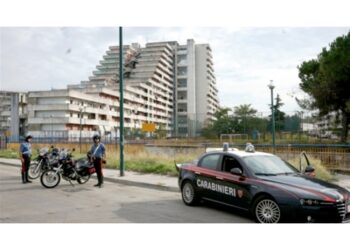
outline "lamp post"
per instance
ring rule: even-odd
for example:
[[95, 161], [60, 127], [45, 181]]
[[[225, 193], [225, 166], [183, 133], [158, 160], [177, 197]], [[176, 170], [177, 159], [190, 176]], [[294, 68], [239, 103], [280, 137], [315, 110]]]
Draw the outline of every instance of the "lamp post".
[[123, 31], [122, 27], [119, 27], [119, 92], [120, 96], [119, 99], [120, 125], [120, 136], [119, 140], [120, 150], [120, 176], [124, 176], [124, 110], [123, 106], [124, 102], [123, 81], [123, 72], [124, 74], [123, 65]]
[[51, 143], [53, 143], [53, 118], [52, 120], [53, 116], [54, 115], [50, 115], [51, 127]]
[[82, 116], [84, 111], [85, 113], [86, 108], [85, 104], [83, 107], [79, 107], [80, 115], [79, 114], [80, 120], [80, 132], [79, 141], [80, 153], [82, 152], [82, 148], [81, 150], [82, 146]]
[[272, 138], [273, 152], [275, 155], [275, 121], [274, 112], [273, 95], [273, 90], [275, 87], [273, 84], [273, 80], [270, 80], [270, 84], [267, 86], [270, 88], [271, 92], [271, 103], [272, 119]]

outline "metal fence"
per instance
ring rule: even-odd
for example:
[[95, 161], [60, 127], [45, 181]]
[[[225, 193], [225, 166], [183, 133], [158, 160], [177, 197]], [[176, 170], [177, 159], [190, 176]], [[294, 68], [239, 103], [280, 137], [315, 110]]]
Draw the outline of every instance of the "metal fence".
[[[309, 155], [321, 160], [323, 164], [329, 168], [335, 168], [350, 169], [350, 144], [276, 144], [275, 153], [283, 158], [283, 159], [288, 160], [298, 157], [300, 153], [304, 151]], [[199, 152], [205, 152], [205, 149], [209, 147], [216, 147], [221, 148], [223, 144], [218, 141], [208, 141], [172, 140], [162, 140], [146, 139], [132, 140], [130, 139], [125, 141], [126, 146], [130, 148], [136, 147], [138, 152], [147, 149], [151, 149], [150, 152], [160, 152], [163, 154], [169, 154], [172, 156], [175, 154], [191, 154], [195, 155]], [[64, 148], [74, 148], [79, 152], [85, 153], [90, 149], [92, 142], [92, 138], [82, 138], [81, 143], [80, 144], [79, 138], [70, 139], [54, 138], [33, 138], [33, 147], [38, 148], [52, 145]], [[102, 137], [102, 142], [106, 144], [107, 150], [116, 153], [119, 149], [119, 141], [108, 137]], [[0, 136], [0, 145], [2, 149], [7, 147], [13, 149], [18, 149], [19, 143], [6, 143], [6, 138]], [[273, 149], [271, 144], [254, 144], [257, 151], [269, 152], [272, 153]], [[231, 143], [229, 147], [235, 147], [241, 149], [245, 149], [245, 143]]]
[[[298, 158], [301, 152], [305, 152], [309, 155], [321, 160], [321, 161], [327, 168], [334, 169], [345, 169], [350, 170], [350, 144], [338, 144], [334, 145], [330, 144], [277, 144], [275, 150], [275, 154], [287, 161], [296, 158]], [[146, 145], [149, 152], [166, 154], [169, 151], [171, 155], [182, 154], [186, 154], [204, 152], [206, 148], [221, 148], [223, 144], [206, 142], [205, 143], [188, 145], [181, 144], [177, 145], [172, 143], [164, 144], [156, 144]], [[269, 144], [256, 144], [255, 147], [257, 151], [273, 153], [273, 147]], [[243, 149], [245, 148], [245, 144], [231, 144], [228, 146]]]

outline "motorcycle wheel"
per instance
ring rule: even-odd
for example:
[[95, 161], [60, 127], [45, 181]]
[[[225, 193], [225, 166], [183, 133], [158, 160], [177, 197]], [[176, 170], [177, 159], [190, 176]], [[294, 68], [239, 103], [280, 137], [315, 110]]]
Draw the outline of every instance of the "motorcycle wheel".
[[41, 173], [41, 164], [43, 163], [37, 162], [32, 162], [29, 167], [28, 173], [28, 177], [31, 179], [35, 179], [39, 177]]
[[57, 171], [53, 170], [47, 170], [43, 172], [41, 176], [41, 184], [46, 188], [53, 188], [57, 186], [60, 182], [61, 177], [59, 176], [61, 175], [55, 172]]
[[90, 178], [90, 177], [91, 176], [89, 172], [87, 175], [83, 176], [77, 178], [77, 180], [79, 184], [83, 184], [87, 182]]

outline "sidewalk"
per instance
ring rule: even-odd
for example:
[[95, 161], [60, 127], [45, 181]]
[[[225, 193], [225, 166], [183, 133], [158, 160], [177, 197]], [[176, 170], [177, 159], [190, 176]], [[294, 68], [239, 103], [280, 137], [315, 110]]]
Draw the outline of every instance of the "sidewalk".
[[[154, 174], [145, 174], [136, 172], [128, 171], [124, 171], [124, 176], [121, 178], [119, 170], [110, 169], [104, 168], [103, 170], [104, 176], [104, 180], [107, 182], [121, 183], [120, 184], [136, 186], [156, 189], [166, 191], [179, 192], [178, 181], [178, 177], [173, 177]], [[0, 158], [0, 164], [13, 166], [20, 167], [21, 164], [19, 159], [8, 159]], [[96, 174], [91, 177], [96, 178]]]

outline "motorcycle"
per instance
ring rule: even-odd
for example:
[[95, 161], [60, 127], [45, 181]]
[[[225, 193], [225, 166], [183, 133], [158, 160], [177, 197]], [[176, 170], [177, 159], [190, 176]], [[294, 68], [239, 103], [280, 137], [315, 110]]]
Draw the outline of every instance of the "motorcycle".
[[91, 174], [95, 173], [95, 169], [90, 160], [89, 157], [87, 159], [85, 158], [74, 161], [72, 158], [72, 153], [66, 150], [61, 150], [59, 156], [58, 163], [58, 167], [53, 167], [53, 169], [49, 169], [44, 171], [41, 176], [40, 180], [42, 185], [47, 188], [53, 188], [57, 186], [60, 182], [62, 177], [65, 181], [69, 181], [72, 186], [75, 185], [71, 182], [76, 180], [79, 184], [83, 184], [87, 182], [90, 178]]
[[31, 179], [35, 179], [39, 177], [42, 173], [44, 171], [53, 167], [53, 166], [57, 166], [58, 162], [57, 156], [58, 158], [59, 150], [51, 145], [50, 150], [47, 148], [43, 148], [38, 151], [38, 155], [36, 159], [30, 164], [28, 173], [28, 177]]

